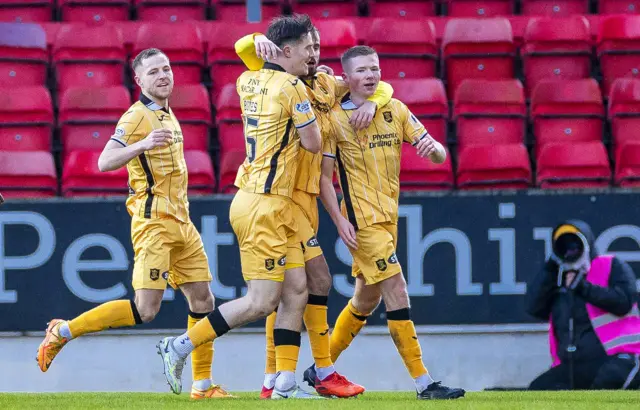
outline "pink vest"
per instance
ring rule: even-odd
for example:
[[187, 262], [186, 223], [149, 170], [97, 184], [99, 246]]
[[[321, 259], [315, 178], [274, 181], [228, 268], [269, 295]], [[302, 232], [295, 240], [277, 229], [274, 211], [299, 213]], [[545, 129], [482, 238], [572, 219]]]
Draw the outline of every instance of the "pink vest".
[[[633, 304], [631, 311], [622, 317], [611, 314], [597, 307], [587, 303], [586, 308], [594, 330], [608, 355], [614, 355], [622, 353], [633, 354], [640, 354], [640, 315], [637, 303]], [[591, 267], [585, 279], [592, 284], [607, 288], [611, 271], [613, 255], [597, 256], [592, 262]], [[552, 366], [557, 366], [560, 362], [557, 352], [558, 343], [553, 330], [553, 325], [550, 318], [549, 337], [550, 352], [553, 360]]]

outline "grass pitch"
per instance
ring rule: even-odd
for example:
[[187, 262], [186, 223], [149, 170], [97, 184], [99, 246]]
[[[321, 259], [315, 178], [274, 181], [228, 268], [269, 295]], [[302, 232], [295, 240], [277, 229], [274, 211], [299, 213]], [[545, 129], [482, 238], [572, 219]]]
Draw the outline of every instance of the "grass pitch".
[[298, 410], [311, 409], [323, 410], [331, 409], [370, 410], [407, 409], [467, 409], [471, 410], [562, 409], [572, 410], [585, 409], [604, 409], [619, 410], [640, 408], [640, 391], [592, 391], [588, 392], [479, 392], [467, 393], [465, 398], [449, 401], [417, 401], [413, 392], [371, 392], [355, 399], [262, 401], [258, 399], [258, 393], [238, 393], [239, 398], [200, 401], [196, 402], [190, 401], [188, 394], [179, 395], [152, 393], [64, 393], [46, 394], [34, 393], [0, 394], [0, 409], [112, 409], [116, 408], [139, 409], [192, 409], [201, 408], [230, 409], [294, 409]]

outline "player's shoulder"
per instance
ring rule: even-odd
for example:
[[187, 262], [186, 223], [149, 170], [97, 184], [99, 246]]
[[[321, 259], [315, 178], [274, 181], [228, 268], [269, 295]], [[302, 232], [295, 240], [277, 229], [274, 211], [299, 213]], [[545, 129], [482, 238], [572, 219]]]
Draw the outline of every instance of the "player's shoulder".
[[142, 102], [137, 101], [129, 107], [128, 110], [123, 113], [121, 117], [121, 121], [128, 119], [128, 120], [137, 119], [144, 117], [144, 111], [146, 107]]
[[406, 110], [408, 109], [405, 103], [397, 99], [392, 97], [387, 105], [389, 108], [392, 108], [400, 110]]
[[341, 77], [335, 77], [337, 76], [330, 75], [324, 72], [317, 72], [315, 76], [316, 81], [322, 84], [326, 85], [335, 84], [338, 80]]

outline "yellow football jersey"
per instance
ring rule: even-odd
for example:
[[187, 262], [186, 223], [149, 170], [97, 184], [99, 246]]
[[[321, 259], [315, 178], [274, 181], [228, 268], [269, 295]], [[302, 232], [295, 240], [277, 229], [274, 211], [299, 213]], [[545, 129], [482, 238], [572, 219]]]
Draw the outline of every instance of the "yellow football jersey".
[[393, 99], [382, 109], [378, 110], [369, 128], [356, 133], [349, 124], [349, 119], [355, 107], [348, 93], [331, 111], [332, 130], [324, 142], [323, 152], [325, 156], [337, 159], [339, 180], [343, 194], [341, 208], [344, 216], [348, 218], [356, 229], [386, 222], [396, 223], [398, 216], [399, 182], [401, 151], [401, 143], [406, 142], [414, 144], [428, 133], [424, 127], [401, 101]]
[[[319, 71], [312, 79], [304, 80], [312, 106], [317, 117], [323, 140], [325, 139], [325, 134], [331, 130], [329, 114], [336, 101], [348, 92], [348, 87], [341, 78], [328, 75]], [[322, 153], [314, 154], [301, 148], [299, 152], [299, 163], [295, 185], [295, 189], [304, 191], [317, 196], [320, 191], [320, 182]], [[249, 70], [260, 70], [265, 63], [261, 58], [256, 56], [254, 38], [261, 33], [254, 33], [239, 39], [235, 44], [235, 50]], [[369, 98], [380, 109], [389, 102], [393, 94], [393, 88], [388, 83], [380, 82], [378, 88], [373, 96]]]
[[187, 196], [188, 177], [183, 148], [183, 135], [178, 121], [170, 108], [166, 109], [157, 104], [141, 93], [139, 98], [119, 120], [114, 134], [111, 139], [125, 146], [135, 143], [147, 137], [154, 129], [165, 128], [173, 131], [173, 143], [167, 147], [145, 152], [129, 162], [127, 166], [129, 177], [130, 196], [127, 200], [127, 209], [131, 216], [136, 215], [143, 218], [156, 218], [171, 217], [182, 222], [189, 222], [189, 204]]
[[247, 192], [276, 194], [291, 197], [294, 188], [298, 166], [298, 155], [300, 147], [300, 140], [297, 130], [313, 123], [316, 119], [303, 82], [296, 77], [286, 73], [284, 69], [276, 64], [266, 63], [260, 71], [246, 71], [237, 80], [237, 91], [240, 96], [244, 127], [244, 132], [247, 151], [247, 158], [238, 171], [235, 183], [237, 187]]

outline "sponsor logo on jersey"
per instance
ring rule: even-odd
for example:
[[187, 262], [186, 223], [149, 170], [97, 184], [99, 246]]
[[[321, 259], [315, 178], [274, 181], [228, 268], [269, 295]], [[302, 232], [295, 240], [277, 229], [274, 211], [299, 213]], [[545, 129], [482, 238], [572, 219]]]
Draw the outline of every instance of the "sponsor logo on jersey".
[[117, 127], [115, 131], [115, 136], [118, 137], [123, 137], [126, 133], [126, 131], [121, 127]]
[[298, 112], [302, 114], [307, 114], [311, 112], [311, 105], [309, 101], [307, 99], [306, 101], [296, 104], [295, 109]]
[[282, 256], [278, 261], [278, 265], [281, 266], [285, 266], [286, 264], [286, 256]]
[[309, 247], [317, 247], [319, 246], [319, 242], [315, 236], [314, 236], [308, 240], [306, 245]]
[[387, 261], [391, 264], [397, 264], [398, 262], [397, 256], [394, 252], [388, 259]]
[[162, 277], [164, 280], [168, 280], [169, 273], [170, 272], [166, 271], [162, 273]]

